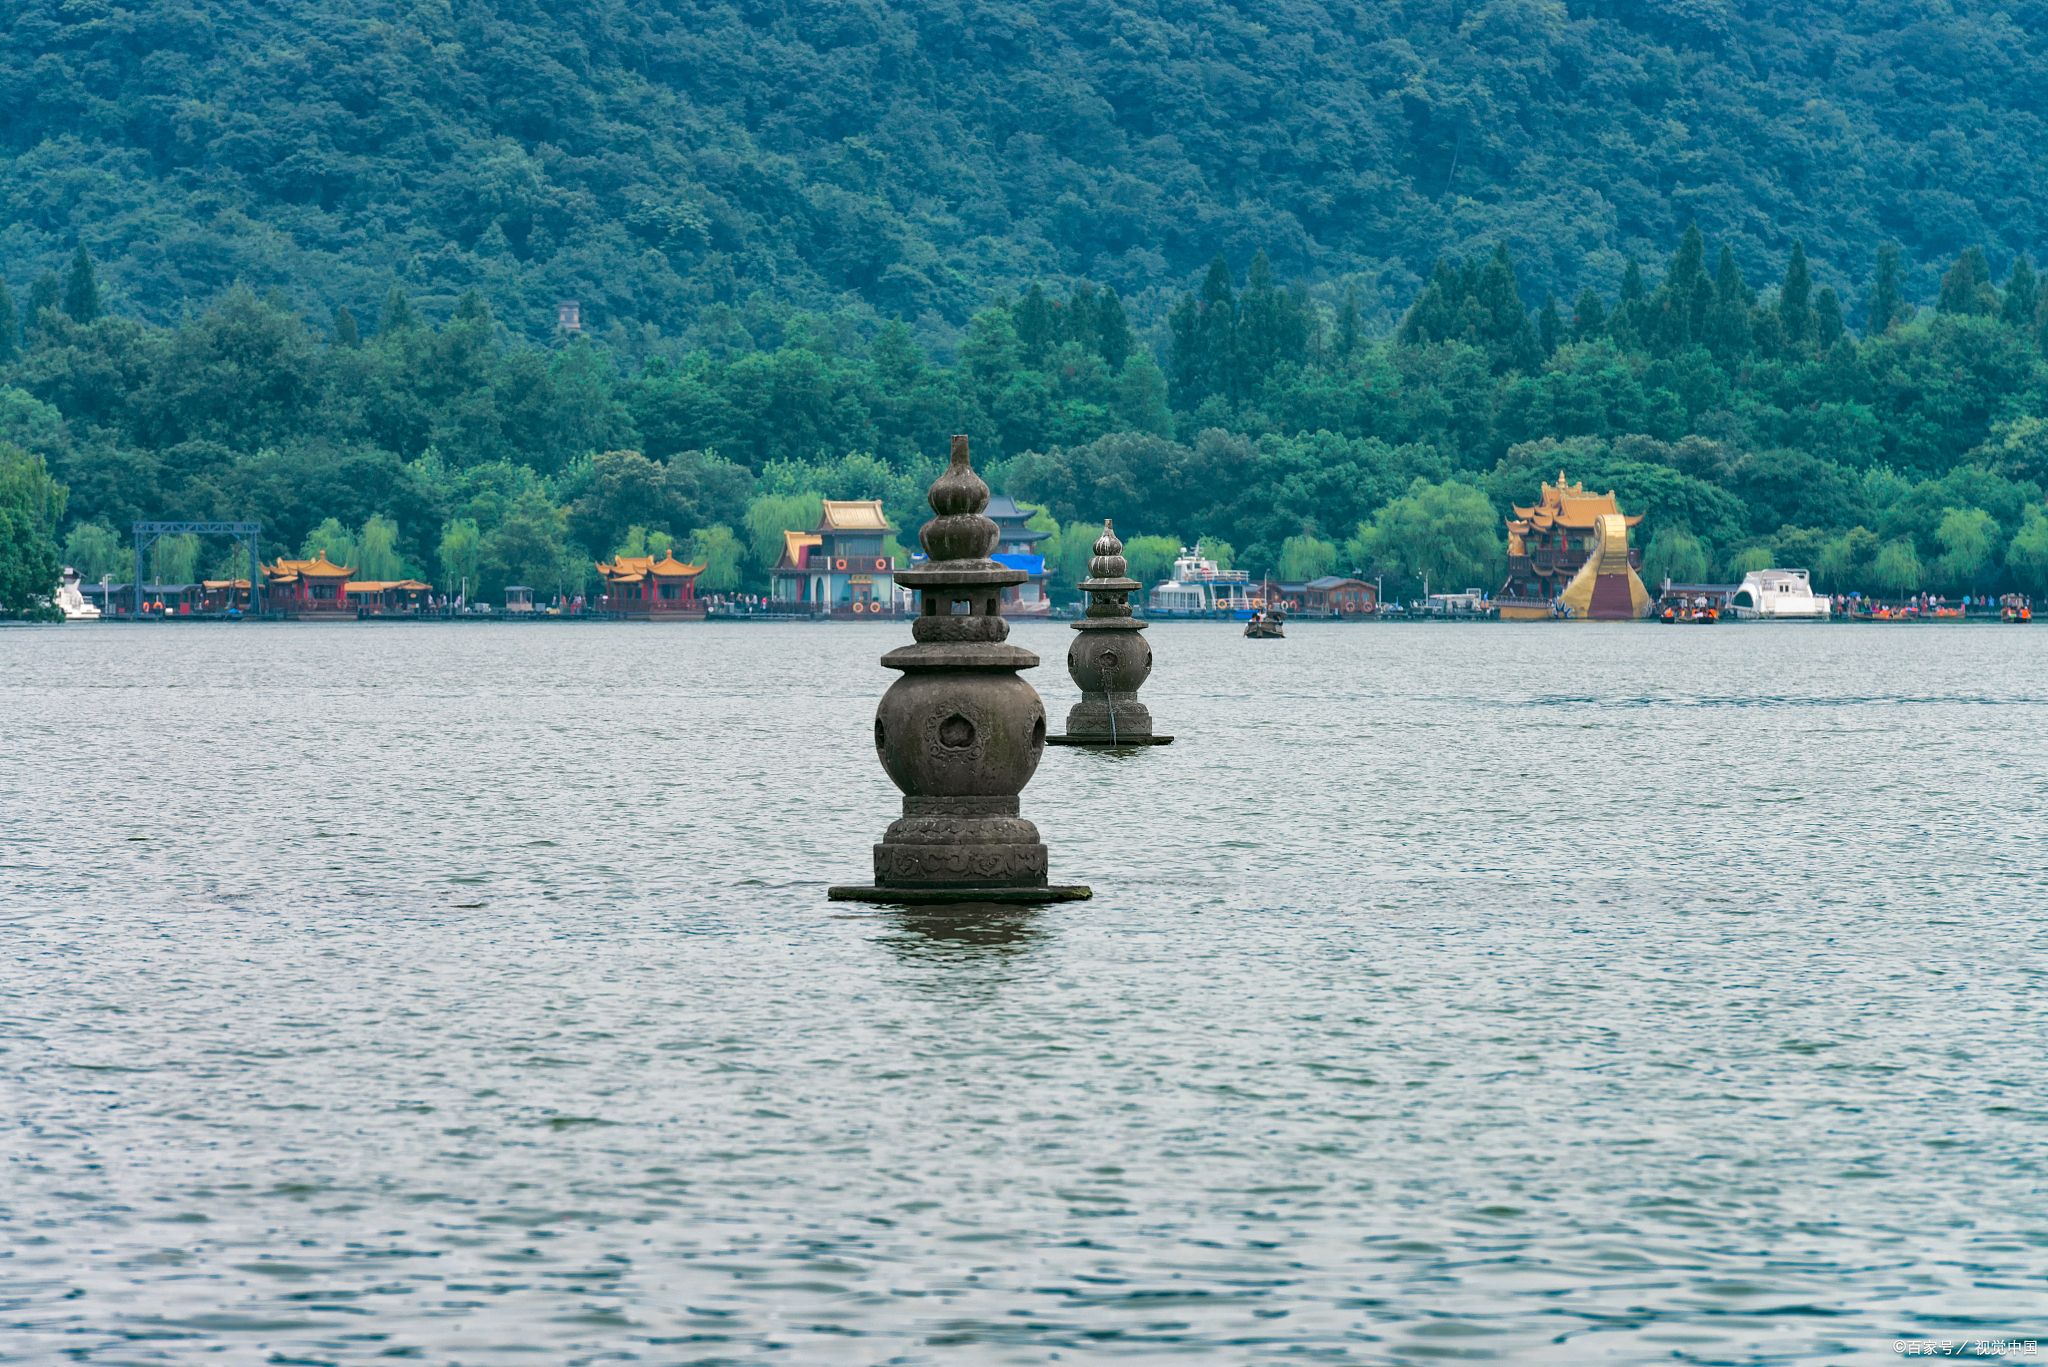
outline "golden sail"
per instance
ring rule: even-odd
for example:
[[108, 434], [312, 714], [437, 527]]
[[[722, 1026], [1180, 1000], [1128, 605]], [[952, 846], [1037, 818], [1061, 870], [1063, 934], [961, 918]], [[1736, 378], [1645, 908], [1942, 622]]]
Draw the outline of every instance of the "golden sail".
[[1651, 611], [1652, 597], [1629, 562], [1628, 519], [1618, 513], [1602, 513], [1594, 519], [1595, 543], [1585, 561], [1563, 592], [1559, 601], [1572, 617], [1587, 620], [1626, 620], [1644, 617]]

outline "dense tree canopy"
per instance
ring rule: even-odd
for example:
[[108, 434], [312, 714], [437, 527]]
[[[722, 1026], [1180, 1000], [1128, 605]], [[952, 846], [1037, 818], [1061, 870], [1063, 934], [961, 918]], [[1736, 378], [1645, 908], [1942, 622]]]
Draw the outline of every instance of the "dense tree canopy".
[[1161, 563], [1198, 538], [1257, 574], [1337, 567], [1393, 576], [1392, 590], [1495, 572], [1500, 515], [1562, 469], [1638, 513], [1652, 570], [1683, 578], [1789, 562], [1836, 590], [2048, 590], [2048, 363], [2042, 352], [2048, 309], [2024, 260], [1996, 280], [1979, 254], [1958, 253], [1925, 308], [1907, 296], [1902, 253], [1880, 251], [1867, 276], [1885, 326], [1859, 337], [1797, 243], [1760, 291], [1726, 248], [1690, 227], [1662, 268], [1631, 263], [1615, 296], [1582, 290], [1569, 310], [1518, 311], [1518, 264], [1506, 247], [1436, 265], [1392, 337], [1376, 343], [1252, 257], [1240, 278], [1220, 257], [1174, 305], [1164, 358], [1132, 334], [1111, 290], [1033, 286], [973, 314], [956, 364], [937, 363], [897, 321], [865, 340], [824, 315], [787, 315], [772, 348], [704, 348], [639, 364], [580, 336], [541, 350], [512, 337], [475, 293], [434, 326], [401, 290], [381, 301], [373, 334], [318, 336], [287, 303], [236, 286], [175, 327], [109, 314], [79, 323], [50, 294], [0, 370], [0, 439], [48, 466], [69, 498], [41, 504], [46, 531], [92, 579], [131, 519], [260, 517], [274, 545], [377, 557], [377, 565], [489, 593], [506, 581], [583, 587], [597, 558], [676, 545], [713, 564], [720, 587], [762, 588], [785, 529], [814, 526], [820, 498], [880, 498], [908, 542], [948, 436], [967, 431], [993, 484], [1043, 509], [1047, 557], [1071, 590], [1104, 517]]
[[[1502, 239], [1524, 265], [1523, 303], [1618, 292], [1630, 255], [1649, 260], [1695, 219], [1747, 272], [1776, 271], [1797, 237], [1854, 324], [1866, 306], [1859, 271], [1885, 236], [1904, 244], [1903, 292], [1931, 299], [1947, 262], [1971, 246], [1995, 275], [2045, 239], [2048, 73], [2042, 0], [1622, 4], [1593, 0], [1358, 5], [1341, 0], [1122, 0], [1084, 6], [1036, 0], [844, 0], [787, 7], [720, 0], [617, 0], [575, 5], [285, 0], [9, 0], [0, 34], [0, 271], [18, 301], [42, 278], [89, 323], [72, 257], [82, 239], [99, 262], [95, 308], [166, 323], [238, 281], [283, 294], [325, 333], [363, 327], [396, 283], [438, 324], [474, 289], [513, 333], [545, 340], [565, 296], [599, 334], [645, 349], [649, 337], [778, 346], [755, 300], [906, 322], [943, 357], [990, 294], [1041, 280], [1112, 285], [1149, 329], [1219, 253], [1240, 265], [1264, 248], [1279, 279], [1306, 281], [1333, 311], [1353, 300], [1367, 323], [1392, 321], [1442, 254], [1482, 262]], [[1246, 321], [1258, 349], [1292, 346], [1279, 308]], [[1478, 297], [1506, 327], [1496, 279]], [[1486, 337], [1489, 363], [1519, 340]]]

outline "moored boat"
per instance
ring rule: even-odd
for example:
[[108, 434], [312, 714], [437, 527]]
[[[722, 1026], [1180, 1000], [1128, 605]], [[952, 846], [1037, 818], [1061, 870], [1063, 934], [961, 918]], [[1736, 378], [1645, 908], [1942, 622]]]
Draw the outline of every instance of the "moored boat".
[[1154, 619], [1196, 619], [1249, 620], [1267, 606], [1264, 599], [1254, 593], [1247, 571], [1221, 569], [1216, 561], [1201, 557], [1198, 549], [1184, 549], [1174, 563], [1171, 577], [1156, 584], [1148, 595], [1145, 616]]
[[73, 568], [65, 566], [54, 602], [67, 621], [98, 620], [102, 614], [98, 607], [86, 601], [80, 588], [81, 578]]
[[1775, 568], [1748, 573], [1730, 600], [1730, 608], [1739, 620], [1826, 621], [1831, 617], [1830, 601], [1813, 593], [1807, 570]]
[[1682, 596], [1675, 599], [1666, 599], [1659, 614], [1659, 620], [1666, 624], [1710, 625], [1719, 621], [1719, 610], [1704, 596], [1688, 598]]

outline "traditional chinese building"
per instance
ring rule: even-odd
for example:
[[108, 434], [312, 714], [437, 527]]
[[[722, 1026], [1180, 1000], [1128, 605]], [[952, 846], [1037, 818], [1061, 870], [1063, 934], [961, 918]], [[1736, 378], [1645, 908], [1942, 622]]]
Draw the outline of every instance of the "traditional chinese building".
[[353, 613], [345, 590], [354, 567], [334, 566], [322, 550], [313, 560], [280, 560], [262, 569], [266, 580], [266, 595], [270, 610], [295, 615], [340, 615]]
[[668, 550], [657, 556], [636, 557], [616, 556], [613, 562], [597, 564], [596, 570], [606, 582], [606, 591], [601, 606], [607, 611], [642, 620], [695, 620], [704, 618], [705, 610], [694, 596], [694, 582], [707, 566], [680, 562]]
[[1377, 610], [1377, 591], [1374, 583], [1350, 577], [1330, 575], [1304, 582], [1274, 585], [1275, 592], [1268, 599], [1269, 605], [1279, 605], [1288, 615], [1312, 618], [1335, 618], [1368, 616]]
[[349, 602], [360, 615], [380, 616], [387, 615], [416, 614], [426, 605], [432, 591], [431, 585], [417, 580], [406, 579], [397, 581], [350, 581], [345, 589]]
[[1568, 484], [1561, 471], [1556, 485], [1543, 484], [1540, 502], [1529, 508], [1517, 507], [1508, 522], [1508, 577], [1496, 600], [1503, 620], [1531, 620], [1551, 617], [1561, 602], [1578, 618], [1623, 619], [1642, 615], [1650, 599], [1637, 574], [1641, 552], [1628, 544], [1628, 531], [1643, 519], [1622, 514], [1614, 492], [1594, 496], [1577, 484]]
[[898, 529], [889, 523], [879, 500], [840, 501], [825, 500], [818, 527], [809, 533], [785, 531], [783, 554], [771, 571], [772, 595], [777, 604], [800, 605], [816, 613], [856, 618], [893, 614], [895, 589], [893, 557], [883, 554], [883, 540]]
[[251, 608], [250, 598], [251, 582], [245, 579], [202, 581], [203, 609], [209, 612], [223, 612], [231, 610], [247, 610]]
[[1036, 547], [1052, 533], [1031, 530], [1026, 524], [1040, 509], [1020, 506], [1008, 495], [991, 497], [983, 514], [999, 524], [999, 541], [991, 558], [1011, 568], [1025, 571], [1029, 577], [1025, 583], [1002, 588], [1001, 609], [1005, 616], [1050, 616], [1051, 604], [1047, 590], [1048, 578], [1044, 556]]

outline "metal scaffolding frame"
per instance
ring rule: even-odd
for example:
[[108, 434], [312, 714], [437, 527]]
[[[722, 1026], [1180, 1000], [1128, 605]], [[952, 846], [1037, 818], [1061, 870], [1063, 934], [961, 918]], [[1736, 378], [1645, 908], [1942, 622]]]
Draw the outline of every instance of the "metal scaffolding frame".
[[134, 539], [134, 613], [141, 616], [143, 603], [142, 572], [144, 552], [164, 535], [188, 533], [207, 535], [231, 535], [248, 544], [250, 571], [250, 606], [253, 613], [262, 612], [262, 581], [260, 554], [261, 522], [200, 522], [139, 521], [132, 523]]

